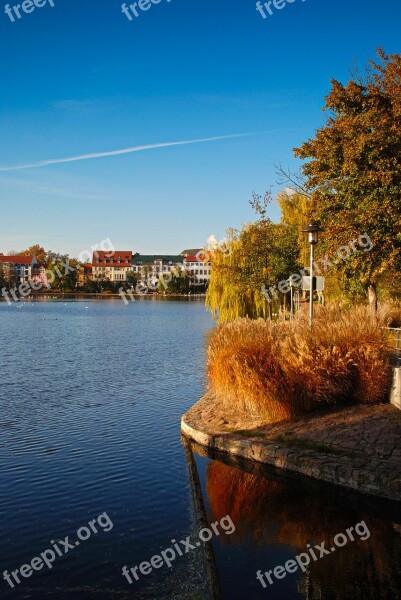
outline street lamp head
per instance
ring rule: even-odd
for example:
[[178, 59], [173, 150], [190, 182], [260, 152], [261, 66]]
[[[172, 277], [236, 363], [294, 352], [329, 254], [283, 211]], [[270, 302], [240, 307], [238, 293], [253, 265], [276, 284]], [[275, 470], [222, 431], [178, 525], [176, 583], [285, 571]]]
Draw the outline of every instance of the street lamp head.
[[308, 233], [308, 239], [310, 244], [313, 245], [317, 244], [318, 240], [318, 236], [319, 232], [323, 231], [316, 222], [311, 222], [307, 227], [302, 230], [303, 232]]

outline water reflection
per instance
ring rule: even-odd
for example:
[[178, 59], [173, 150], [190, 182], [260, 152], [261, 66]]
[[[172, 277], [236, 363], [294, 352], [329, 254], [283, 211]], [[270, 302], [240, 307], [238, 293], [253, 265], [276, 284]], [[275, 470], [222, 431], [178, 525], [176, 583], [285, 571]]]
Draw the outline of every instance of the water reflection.
[[[201, 484], [197, 467], [190, 442], [183, 437], [183, 443], [187, 460], [189, 484], [193, 501], [193, 507], [197, 530], [197, 539], [199, 536], [199, 532], [203, 529], [208, 527], [208, 523], [207, 516], [203, 499]], [[203, 568], [204, 578], [204, 598], [208, 600], [223, 600], [216, 561], [212, 542], [209, 541], [201, 545], [200, 563]]]
[[[218, 565], [226, 598], [241, 597], [233, 594], [233, 573], [226, 568], [227, 563], [234, 563], [236, 569], [241, 569], [244, 589], [251, 585], [253, 599], [258, 597], [343, 599], [355, 598], [392, 600], [401, 598], [401, 513], [399, 504], [383, 502], [296, 476], [292, 476], [252, 463], [231, 459], [225, 455], [208, 453], [198, 446], [193, 446], [197, 453], [210, 459], [199, 463], [205, 479], [204, 490], [209, 523], [229, 514], [237, 527], [234, 535], [221, 537], [217, 542], [221, 550]], [[334, 553], [310, 564], [306, 574], [298, 571], [264, 590], [261, 585], [255, 586], [256, 570], [268, 571], [306, 550], [306, 545], [326, 542], [326, 547], [331, 549], [334, 536], [365, 520], [371, 534], [370, 538], [364, 541], [354, 534], [356, 539]]]

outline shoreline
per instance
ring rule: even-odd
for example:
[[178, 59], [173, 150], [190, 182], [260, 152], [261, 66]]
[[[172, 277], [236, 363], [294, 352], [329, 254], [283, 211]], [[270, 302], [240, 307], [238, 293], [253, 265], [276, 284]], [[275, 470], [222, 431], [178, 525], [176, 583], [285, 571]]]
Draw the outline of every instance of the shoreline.
[[[26, 297], [19, 297], [18, 300], [12, 300], [12, 303], [17, 302], [29, 302], [43, 300], [86, 299], [84, 300], [94, 299], [98, 300], [117, 299], [121, 299], [121, 295], [118, 293], [91, 293], [63, 292], [52, 292], [30, 295]], [[189, 300], [194, 299], [205, 299], [206, 294], [168, 294], [164, 295], [158, 294], [132, 294], [131, 296], [136, 300], [150, 300], [183, 299]], [[8, 303], [4, 297], [0, 296], [0, 302]]]
[[241, 419], [208, 392], [181, 418], [181, 431], [184, 436], [205, 447], [247, 460], [268, 465], [368, 495], [401, 502], [401, 413], [390, 404], [374, 405], [361, 405], [340, 409], [315, 412], [293, 421], [270, 424], [265, 423], [260, 419]]

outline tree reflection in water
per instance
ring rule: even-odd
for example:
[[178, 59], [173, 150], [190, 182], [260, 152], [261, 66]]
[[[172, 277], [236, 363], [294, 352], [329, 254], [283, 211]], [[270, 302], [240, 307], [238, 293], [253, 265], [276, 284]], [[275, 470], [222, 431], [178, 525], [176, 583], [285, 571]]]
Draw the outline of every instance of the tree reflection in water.
[[[332, 541], [335, 535], [364, 520], [371, 534], [370, 538], [363, 541], [355, 534], [355, 541], [316, 562], [312, 561], [306, 574], [299, 573], [298, 590], [306, 598], [338, 599], [355, 598], [392, 600], [401, 599], [401, 506], [394, 503], [385, 503], [295, 476], [287, 477], [272, 470], [267, 473], [266, 468], [250, 463], [241, 463], [241, 468], [214, 459], [207, 465], [206, 478], [206, 489], [209, 502], [209, 522], [215, 521], [229, 513], [236, 526], [235, 534], [221, 538], [220, 543], [224, 545], [250, 543], [257, 545], [283, 545], [293, 550], [294, 555], [306, 550], [306, 544], [319, 544], [325, 540], [328, 550], [333, 546]], [[276, 565], [257, 565], [255, 569], [270, 570]], [[229, 458], [220, 456], [223, 461], [230, 462]]]

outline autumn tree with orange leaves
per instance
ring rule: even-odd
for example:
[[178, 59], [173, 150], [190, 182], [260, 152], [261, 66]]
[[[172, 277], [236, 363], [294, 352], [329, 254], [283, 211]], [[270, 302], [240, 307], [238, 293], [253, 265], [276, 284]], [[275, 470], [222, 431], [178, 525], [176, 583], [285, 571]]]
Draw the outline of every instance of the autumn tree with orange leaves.
[[316, 132], [314, 139], [310, 139], [294, 150], [297, 157], [307, 161], [303, 166], [303, 173], [306, 177], [306, 189], [310, 193], [313, 216], [326, 229], [322, 239], [328, 252], [334, 254], [340, 246], [347, 244], [362, 233], [367, 232], [374, 245], [370, 252], [358, 251], [337, 266], [344, 278], [357, 281], [365, 290], [373, 309], [377, 309], [377, 287], [383, 277], [401, 268], [401, 54], [386, 55], [383, 49], [378, 50], [379, 63], [370, 62], [371, 71], [366, 81], [362, 81], [356, 76], [345, 85], [332, 79], [332, 88], [326, 99], [324, 110], [330, 113], [326, 124]]

